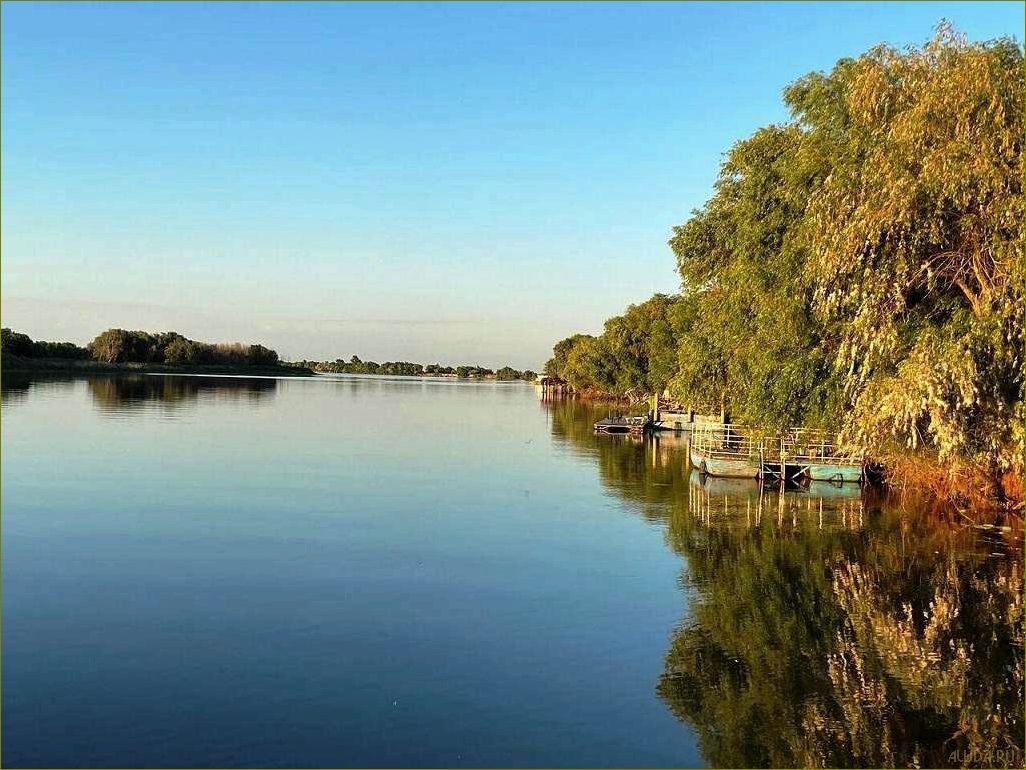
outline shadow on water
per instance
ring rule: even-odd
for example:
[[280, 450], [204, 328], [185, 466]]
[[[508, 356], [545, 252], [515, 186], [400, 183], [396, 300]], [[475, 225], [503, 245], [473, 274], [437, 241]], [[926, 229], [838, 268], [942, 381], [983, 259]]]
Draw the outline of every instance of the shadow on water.
[[166, 410], [174, 410], [193, 406], [201, 400], [258, 402], [273, 397], [276, 392], [277, 380], [269, 378], [213, 377], [129, 375], [112, 377], [94, 377], [89, 379], [88, 388], [94, 404], [100, 413], [115, 414], [156, 406]]
[[156, 408], [171, 414], [184, 408], [191, 408], [201, 401], [244, 401], [249, 404], [274, 398], [279, 382], [273, 378], [182, 376], [131, 374], [79, 376], [43, 375], [17, 372], [3, 375], [0, 379], [0, 397], [4, 406], [17, 406], [26, 400], [31, 392], [72, 388], [84, 383], [94, 406], [103, 415], [115, 415]]
[[610, 409], [573, 401], [548, 402], [554, 440], [571, 444], [578, 455], [594, 458], [602, 484], [651, 521], [665, 526], [668, 545], [683, 558], [684, 618], [674, 634], [655, 690], [673, 714], [696, 730], [704, 757], [713, 767], [1022, 766], [1024, 735], [1022, 521], [993, 518], [976, 525], [958, 516], [937, 516], [936, 505], [903, 503], [852, 485], [815, 484], [804, 490], [761, 489], [755, 481], [704, 478], [687, 468], [687, 434], [659, 434], [645, 439], [594, 435], [592, 425]]
[[56, 373], [39, 374], [16, 371], [14, 372], [3, 372], [0, 378], [0, 402], [4, 408], [16, 407], [26, 402], [33, 391], [69, 391], [75, 386], [75, 382], [81, 378], [71, 375]]
[[33, 378], [29, 375], [21, 373], [5, 373], [0, 376], [0, 403], [5, 408], [19, 405], [26, 400], [33, 384]]

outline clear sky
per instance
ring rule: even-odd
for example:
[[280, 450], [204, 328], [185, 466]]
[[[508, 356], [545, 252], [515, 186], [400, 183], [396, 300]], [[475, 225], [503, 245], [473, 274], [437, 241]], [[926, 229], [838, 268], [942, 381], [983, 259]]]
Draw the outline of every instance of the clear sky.
[[668, 231], [708, 197], [724, 150], [759, 126], [787, 119], [779, 94], [795, 78], [885, 41], [899, 46], [923, 43], [943, 17], [974, 39], [1024, 34], [1022, 3], [351, 4], [291, 3], [2, 3], [2, 322], [38, 338], [86, 341], [107, 326], [179, 331], [197, 339], [263, 342], [292, 357], [394, 359], [540, 367], [555, 340], [575, 331], [593, 332], [629, 303], [678, 288]]

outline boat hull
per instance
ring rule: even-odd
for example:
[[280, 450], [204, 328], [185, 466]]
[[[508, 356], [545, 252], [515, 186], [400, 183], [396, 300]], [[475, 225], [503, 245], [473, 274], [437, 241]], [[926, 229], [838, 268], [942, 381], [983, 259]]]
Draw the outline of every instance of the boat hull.
[[846, 483], [858, 483], [862, 477], [862, 465], [810, 464], [807, 467], [809, 478], [814, 481], [826, 481]]
[[594, 431], [598, 434], [641, 434], [651, 429], [653, 423], [645, 417], [634, 417], [632, 418], [606, 418], [594, 424]]
[[601, 426], [595, 426], [595, 433], [616, 434], [628, 434], [634, 431], [634, 429], [626, 425], [605, 425]]
[[761, 468], [758, 461], [743, 458], [729, 459], [709, 457], [695, 451], [691, 451], [691, 462], [694, 467], [702, 472], [714, 477], [735, 478], [747, 478], [754, 479], [759, 477]]

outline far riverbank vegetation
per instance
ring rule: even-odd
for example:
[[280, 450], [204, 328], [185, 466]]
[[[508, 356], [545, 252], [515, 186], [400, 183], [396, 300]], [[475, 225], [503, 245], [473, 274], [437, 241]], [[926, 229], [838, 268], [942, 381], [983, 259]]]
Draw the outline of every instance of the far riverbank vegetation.
[[174, 369], [207, 371], [214, 369], [225, 371], [260, 370], [278, 371], [286, 369], [277, 352], [259, 344], [225, 343], [208, 343], [191, 340], [176, 332], [153, 333], [112, 328], [103, 332], [84, 347], [70, 342], [49, 342], [32, 340], [28, 335], [5, 328], [0, 331], [0, 350], [4, 356], [3, 365], [9, 368], [93, 368], [97, 369], [138, 368]]
[[728, 411], [735, 422], [775, 427], [806, 425], [838, 430], [843, 440], [886, 459], [891, 472], [967, 499], [985, 497], [1021, 507], [1023, 466], [1023, 52], [1013, 39], [972, 43], [944, 23], [925, 47], [899, 50], [881, 45], [857, 58], [839, 60], [831, 72], [806, 74], [783, 91], [791, 120], [760, 129], [727, 152], [711, 198], [673, 231], [669, 242], [682, 281], [680, 294], [655, 296], [606, 321], [601, 335], [576, 334], [557, 343], [544, 373], [564, 380], [579, 393], [631, 398], [656, 393], [704, 412]]
[[495, 370], [475, 365], [446, 366], [436, 363], [426, 365], [402, 361], [379, 363], [361, 360], [359, 356], [353, 355], [348, 362], [340, 358], [333, 361], [304, 361], [291, 362], [296, 365], [310, 368], [317, 372], [379, 375], [440, 377], [535, 381], [537, 374], [530, 369], [520, 370], [505, 366]]
[[114, 328], [104, 331], [85, 347], [69, 342], [36, 341], [24, 334], [5, 327], [0, 334], [0, 349], [9, 368], [50, 369], [60, 368], [95, 369], [139, 368], [208, 371], [212, 369], [226, 370], [280, 370], [284, 373], [343, 373], [376, 375], [446, 377], [471, 379], [516, 380], [535, 381], [536, 372], [504, 366], [496, 370], [475, 365], [444, 366], [437, 363], [425, 365], [418, 363], [364, 361], [354, 354], [349, 361], [281, 361], [278, 352], [259, 344], [197, 342], [175, 332], [155, 333]]

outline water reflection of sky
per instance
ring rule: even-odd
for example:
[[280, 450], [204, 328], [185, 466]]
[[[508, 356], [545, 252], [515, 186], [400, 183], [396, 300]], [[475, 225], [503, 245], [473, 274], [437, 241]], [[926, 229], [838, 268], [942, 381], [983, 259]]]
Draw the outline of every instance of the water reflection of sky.
[[950, 765], [949, 756], [1011, 756], [1022, 747], [1022, 527], [1014, 518], [949, 515], [849, 486], [818, 485], [782, 493], [750, 482], [699, 478], [687, 468], [687, 435], [595, 436], [591, 425], [607, 409], [574, 401], [542, 403], [528, 384], [346, 377], [305, 379], [190, 378], [137, 376], [3, 381], [4, 753], [7, 764], [354, 764], [667, 766]]
[[609, 408], [573, 402], [550, 403], [554, 433], [596, 462], [603, 485], [644, 517], [666, 527], [666, 543], [684, 559], [681, 581], [687, 607], [668, 650], [657, 690], [674, 715], [697, 730], [704, 760], [716, 766], [1021, 766], [1023, 753], [1022, 519], [992, 512], [943, 510], [933, 501], [903, 500], [874, 489], [814, 482], [803, 489], [764, 487], [755, 481], [703, 477], [687, 468], [686, 434], [645, 438], [595, 436], [589, 426]]

